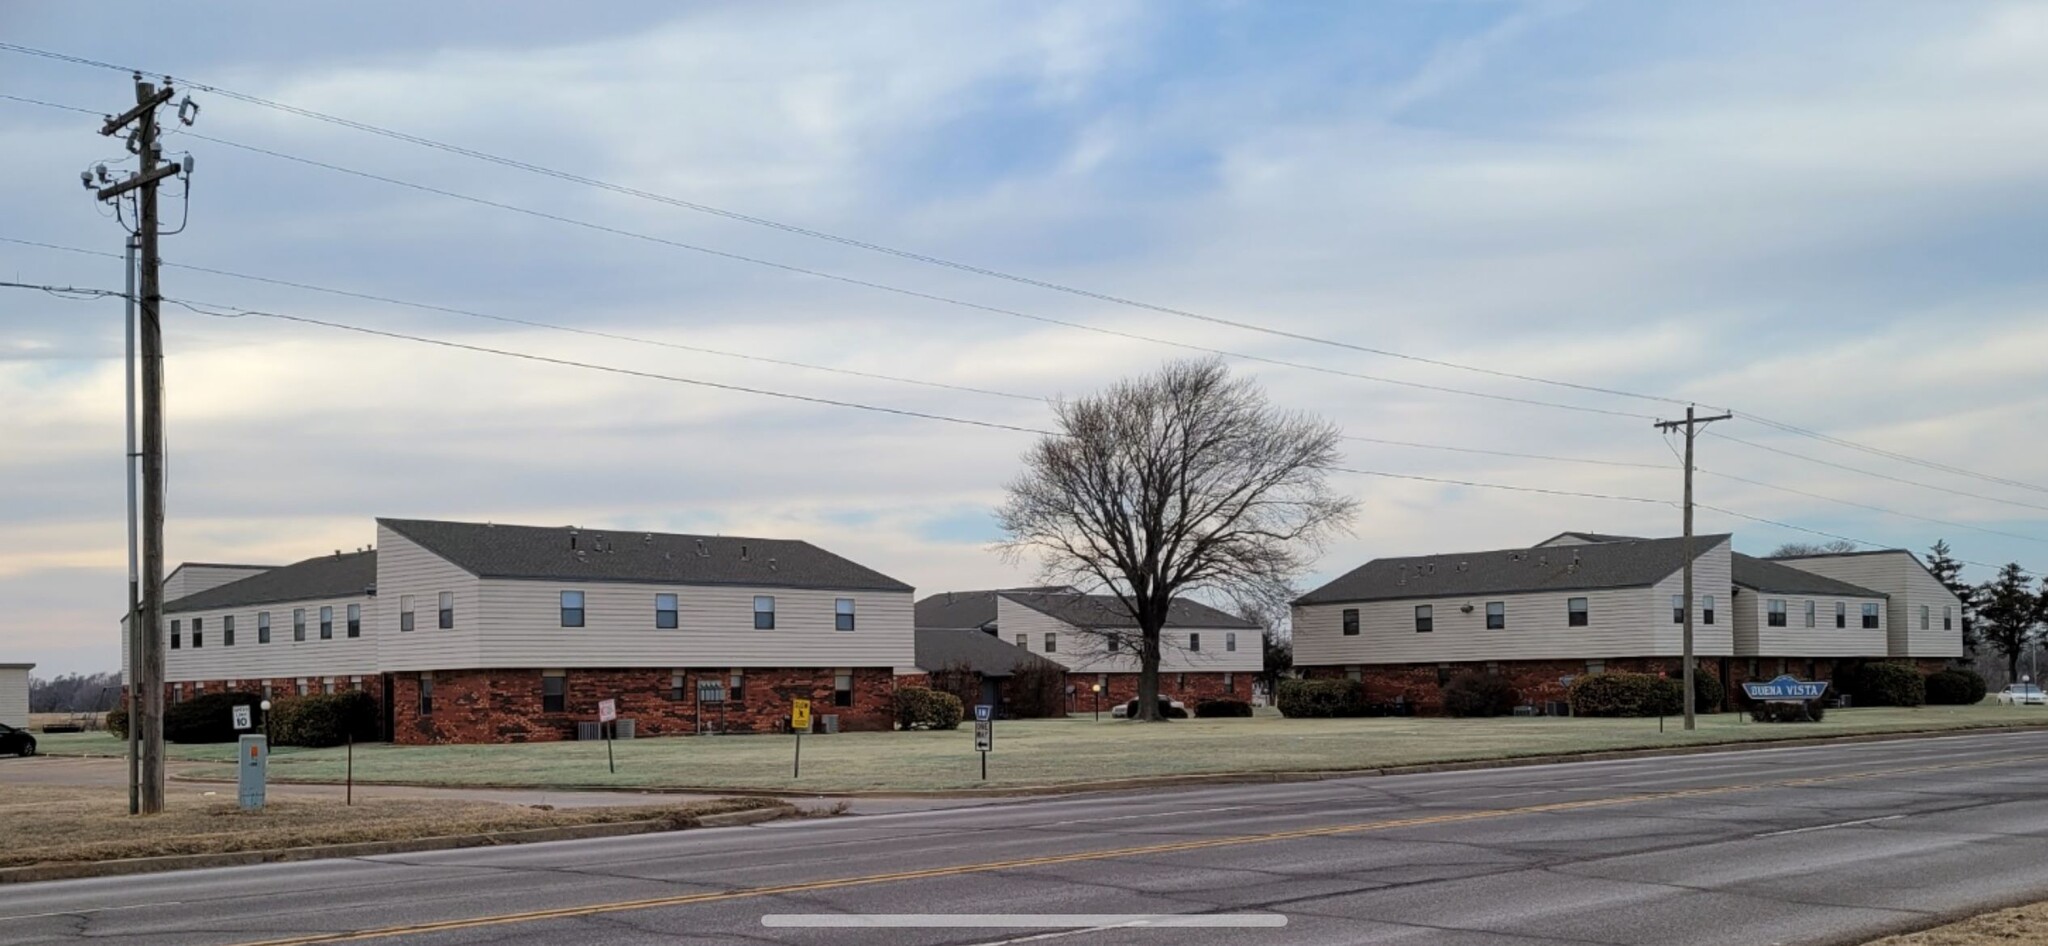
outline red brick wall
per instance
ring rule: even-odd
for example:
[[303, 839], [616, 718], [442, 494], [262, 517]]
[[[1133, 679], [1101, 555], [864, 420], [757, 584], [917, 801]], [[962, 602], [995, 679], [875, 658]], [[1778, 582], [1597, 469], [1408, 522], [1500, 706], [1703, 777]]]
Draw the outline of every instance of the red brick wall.
[[854, 668], [851, 707], [835, 706], [834, 674], [831, 669], [746, 669], [742, 699], [700, 706], [695, 697], [699, 679], [728, 680], [727, 670], [687, 671], [681, 700], [672, 698], [672, 672], [667, 669], [568, 669], [563, 713], [542, 712], [542, 671], [501, 669], [434, 672], [432, 715], [420, 716], [418, 673], [394, 674], [394, 742], [415, 744], [555, 741], [575, 738], [577, 722], [596, 721], [599, 700], [617, 699], [620, 718], [634, 720], [637, 736], [660, 736], [712, 731], [747, 733], [785, 731], [792, 698], [810, 698], [813, 716], [837, 715], [844, 731], [889, 730], [892, 726], [895, 677], [890, 668]]
[[[1249, 701], [1256, 674], [1251, 672], [1233, 672], [1230, 687], [1224, 686], [1224, 672], [1209, 671], [1184, 673], [1164, 672], [1159, 673], [1159, 695], [1182, 701], [1191, 712], [1199, 701], [1225, 698]], [[1101, 698], [1101, 710], [1106, 713], [1114, 706], [1137, 698], [1139, 673], [1113, 673], [1108, 675]], [[1091, 713], [1096, 705], [1093, 689], [1100, 675], [1087, 673], [1068, 673], [1067, 684], [1073, 689], [1068, 698], [1068, 713], [1075, 715]]]
[[[1441, 681], [1468, 672], [1487, 672], [1487, 662], [1464, 662], [1442, 667], [1437, 664], [1366, 664], [1359, 667], [1367, 701], [1385, 703], [1405, 702], [1423, 714], [1442, 711]], [[1555, 660], [1551, 661], [1500, 661], [1494, 668], [1518, 690], [1522, 702], [1539, 705], [1566, 699], [1566, 686], [1560, 682], [1562, 678], [1584, 676], [1587, 671], [1587, 660]], [[1719, 677], [1726, 693], [1724, 703], [1740, 692], [1740, 683], [1752, 680], [1770, 680], [1778, 675], [1779, 657], [1756, 658], [1757, 674], [1749, 674], [1750, 658], [1697, 658], [1697, 665]], [[1656, 674], [1665, 673], [1675, 677], [1681, 673], [1681, 661], [1676, 657], [1612, 658], [1603, 662], [1606, 670]], [[1835, 660], [1815, 657], [1810, 669], [1807, 658], [1785, 658], [1785, 671], [1803, 679], [1832, 680]], [[1304, 677], [1335, 680], [1347, 676], [1343, 667], [1327, 665], [1301, 668]]]

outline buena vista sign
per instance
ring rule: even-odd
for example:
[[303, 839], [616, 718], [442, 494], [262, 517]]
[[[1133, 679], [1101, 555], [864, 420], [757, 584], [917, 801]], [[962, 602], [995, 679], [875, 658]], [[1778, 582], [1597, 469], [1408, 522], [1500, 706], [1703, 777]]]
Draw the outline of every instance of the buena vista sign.
[[1790, 675], [1781, 675], [1767, 682], [1750, 682], [1743, 685], [1749, 699], [1761, 701], [1806, 701], [1819, 699], [1829, 687], [1829, 683], [1801, 681]]

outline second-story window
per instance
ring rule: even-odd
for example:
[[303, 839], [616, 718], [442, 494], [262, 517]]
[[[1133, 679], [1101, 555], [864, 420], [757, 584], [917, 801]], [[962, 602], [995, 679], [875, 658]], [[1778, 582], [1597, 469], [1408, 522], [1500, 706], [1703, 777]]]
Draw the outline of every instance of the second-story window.
[[1919, 622], [1921, 630], [1928, 630], [1930, 621], [1930, 607], [1923, 604], [1920, 608]]
[[1018, 648], [1023, 649], [1028, 651], [1028, 636], [1022, 633], [1015, 635], [1015, 644]]
[[1707, 595], [1702, 597], [1702, 623], [1706, 625], [1713, 625], [1715, 621], [1715, 614], [1716, 604], [1714, 595]]
[[1188, 636], [1188, 650], [1191, 652], [1200, 652], [1200, 634], [1196, 632], [1190, 632]]
[[322, 606], [319, 613], [319, 639], [324, 640], [331, 640], [333, 635], [333, 608], [329, 606]]
[[1359, 609], [1345, 609], [1342, 613], [1342, 634], [1346, 636], [1355, 636], [1359, 634]]
[[1120, 652], [1122, 644], [1122, 640], [1120, 636], [1115, 634], [1110, 634], [1105, 637], [1106, 652], [1114, 654]]
[[1577, 627], [1589, 626], [1589, 602], [1587, 598], [1582, 597], [1568, 598], [1568, 626]]
[[271, 642], [271, 632], [272, 628], [271, 613], [267, 611], [260, 611], [258, 615], [258, 644], [267, 644]]
[[181, 648], [181, 622], [173, 619], [170, 623], [170, 649], [176, 650]]
[[1505, 610], [1505, 603], [1497, 601], [1486, 603], [1486, 628], [1494, 630], [1505, 629], [1506, 625]]
[[359, 638], [361, 634], [361, 606], [357, 604], [349, 604], [346, 611], [346, 637], [351, 638]]
[[1867, 603], [1862, 606], [1862, 628], [1867, 629], [1876, 629], [1880, 627], [1879, 614], [1879, 606], [1874, 603]]
[[1433, 605], [1422, 605], [1414, 607], [1414, 616], [1415, 632], [1420, 633], [1433, 632]]
[[1057, 651], [1057, 634], [1054, 632], [1047, 632], [1044, 636], [1044, 653], [1053, 653]]
[[1785, 627], [1787, 619], [1786, 604], [1783, 599], [1768, 599], [1767, 604], [1767, 625], [1773, 627]]
[[438, 627], [442, 629], [452, 629], [454, 625], [454, 601], [452, 592], [444, 591], [438, 594]]
[[542, 681], [542, 712], [561, 713], [566, 711], [566, 671], [544, 671]]
[[1225, 652], [1236, 652], [1237, 648], [1237, 634], [1234, 632], [1226, 632], [1225, 637]]
[[1943, 630], [1953, 630], [1953, 625], [1952, 606], [1944, 606], [1943, 617]]
[[1808, 628], [1814, 628], [1816, 625], [1816, 606], [1814, 601], [1809, 599], [1805, 602], [1804, 613], [1804, 626]]
[[233, 615], [227, 615], [222, 618], [222, 646], [231, 647], [235, 642], [235, 619]]
[[197, 650], [203, 646], [203, 619], [195, 617], [192, 621], [192, 647]]
[[561, 591], [560, 596], [560, 627], [583, 627], [585, 623], [585, 602], [584, 591]]
[[678, 595], [670, 593], [655, 595], [655, 625], [657, 629], [675, 629], [679, 627], [678, 604]]
[[773, 596], [754, 596], [754, 628], [762, 630], [775, 628], [775, 600]]
[[411, 595], [402, 595], [400, 599], [400, 622], [399, 631], [404, 632], [413, 631], [415, 626], [415, 598]]
[[1838, 629], [1842, 628], [1846, 628], [1846, 604], [1838, 600], [1835, 604], [1835, 625]]
[[849, 598], [836, 598], [835, 603], [835, 629], [839, 631], [852, 631], [856, 629], [855, 599]]
[[295, 642], [302, 642], [306, 640], [306, 609], [298, 608], [293, 610], [293, 638]]
[[1685, 599], [1683, 595], [1672, 595], [1670, 599], [1672, 612], [1672, 624], [1683, 624], [1685, 619]]

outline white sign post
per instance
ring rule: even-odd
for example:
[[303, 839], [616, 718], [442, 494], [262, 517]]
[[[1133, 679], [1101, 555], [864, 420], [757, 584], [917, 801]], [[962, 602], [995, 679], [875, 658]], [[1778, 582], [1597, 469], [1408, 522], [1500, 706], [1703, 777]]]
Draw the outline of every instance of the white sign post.
[[982, 780], [986, 781], [988, 754], [992, 748], [993, 705], [981, 704], [975, 706], [975, 749], [980, 755]]
[[616, 730], [617, 708], [615, 699], [600, 700], [598, 707], [598, 712], [601, 730], [604, 736], [607, 748], [608, 769], [612, 774], [616, 773], [615, 761], [612, 744], [612, 733]]

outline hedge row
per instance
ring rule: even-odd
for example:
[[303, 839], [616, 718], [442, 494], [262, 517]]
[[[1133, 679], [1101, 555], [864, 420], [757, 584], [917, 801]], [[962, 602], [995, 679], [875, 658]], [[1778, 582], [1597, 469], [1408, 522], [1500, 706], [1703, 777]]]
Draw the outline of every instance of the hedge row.
[[896, 721], [899, 728], [905, 730], [919, 729], [952, 730], [958, 727], [964, 714], [962, 701], [954, 694], [921, 687], [903, 687], [896, 690], [894, 700]]
[[1198, 718], [1247, 718], [1254, 715], [1251, 705], [1246, 701], [1234, 699], [1215, 699], [1197, 702], [1193, 715]]
[[1291, 718], [1328, 718], [1361, 716], [1367, 714], [1362, 681], [1343, 679], [1298, 679], [1281, 681], [1277, 694], [1277, 704], [1282, 715]]
[[1444, 709], [1447, 715], [1454, 717], [1492, 717], [1509, 715], [1520, 702], [1520, 693], [1500, 675], [1475, 672], [1467, 672], [1450, 679], [1443, 690]]
[[351, 740], [363, 742], [377, 740], [379, 733], [379, 707], [375, 699], [363, 691], [289, 697], [275, 703], [268, 723], [272, 741], [276, 744], [314, 748], [337, 746]]
[[1931, 705], [1972, 705], [1982, 701], [1988, 692], [1988, 685], [1981, 675], [1972, 670], [1962, 669], [1946, 669], [1927, 676], [1924, 681], [1925, 701]]

